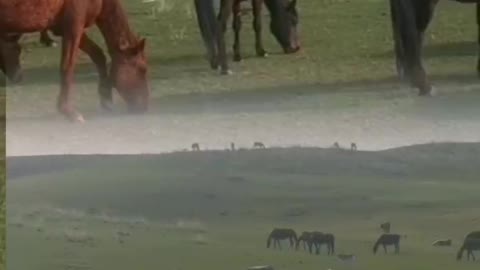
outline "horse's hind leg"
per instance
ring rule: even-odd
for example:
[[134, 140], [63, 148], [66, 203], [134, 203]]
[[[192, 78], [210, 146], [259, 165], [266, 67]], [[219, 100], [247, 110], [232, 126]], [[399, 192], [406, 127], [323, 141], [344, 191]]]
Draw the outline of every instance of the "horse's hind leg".
[[109, 111], [111, 110], [112, 102], [112, 88], [108, 78], [107, 67], [107, 61], [102, 49], [93, 41], [85, 34], [84, 34], [80, 43], [80, 49], [86, 53], [91, 59], [95, 65], [99, 74], [99, 80], [98, 91], [100, 98], [101, 107]]
[[231, 73], [231, 72], [228, 66], [228, 62], [226, 50], [225, 35], [226, 29], [226, 25], [231, 13], [233, 6], [233, 0], [221, 0], [221, 4], [220, 11], [218, 18], [218, 25], [220, 29], [217, 36], [218, 52], [221, 70], [221, 74], [226, 75]]
[[253, 23], [253, 27], [255, 32], [255, 40], [256, 52], [257, 56], [261, 57], [265, 57], [268, 55], [267, 54], [263, 46], [262, 31], [262, 16], [261, 14], [262, 10], [263, 0], [252, 0], [253, 14], [254, 19]]
[[240, 8], [240, 4], [241, 2], [237, 0], [234, 0], [233, 9], [233, 20], [232, 27], [234, 31], [234, 43], [233, 47], [234, 53], [234, 61], [241, 61], [240, 42], [240, 33], [242, 25]]

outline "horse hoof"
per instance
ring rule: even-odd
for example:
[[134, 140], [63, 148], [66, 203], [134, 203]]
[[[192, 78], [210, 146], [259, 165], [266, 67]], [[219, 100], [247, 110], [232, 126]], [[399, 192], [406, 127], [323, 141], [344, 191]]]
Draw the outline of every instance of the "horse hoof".
[[241, 56], [237, 55], [233, 57], [235, 58], [233, 60], [236, 62], [240, 62], [242, 60]]
[[56, 48], [57, 47], [57, 43], [56, 42], [52, 42], [50, 45], [50, 47]]
[[230, 75], [234, 73], [229, 69], [225, 69], [227, 70], [223, 69], [220, 71], [221, 76], [222, 75]]

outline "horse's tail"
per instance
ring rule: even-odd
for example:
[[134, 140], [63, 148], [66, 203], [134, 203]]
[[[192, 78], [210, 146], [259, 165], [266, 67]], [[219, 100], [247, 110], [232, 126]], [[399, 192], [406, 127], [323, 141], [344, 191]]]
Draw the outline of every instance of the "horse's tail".
[[[416, 59], [420, 59], [421, 47], [420, 49], [421, 44], [415, 41], [419, 34], [416, 25], [415, 11], [413, 2], [417, 0], [390, 0], [392, 27], [396, 54], [397, 70], [400, 76], [406, 76], [409, 80], [413, 74], [411, 69], [414, 67]], [[401, 70], [405, 68], [408, 70]], [[403, 74], [400, 72], [406, 72]]]
[[456, 259], [459, 260], [461, 260], [463, 255], [463, 253], [466, 248], [466, 244], [464, 242], [457, 253]]
[[216, 52], [216, 42], [218, 34], [218, 26], [214, 4], [214, 0], [195, 0], [195, 6], [197, 17], [198, 24], [200, 29], [201, 35], [208, 52], [210, 59]]

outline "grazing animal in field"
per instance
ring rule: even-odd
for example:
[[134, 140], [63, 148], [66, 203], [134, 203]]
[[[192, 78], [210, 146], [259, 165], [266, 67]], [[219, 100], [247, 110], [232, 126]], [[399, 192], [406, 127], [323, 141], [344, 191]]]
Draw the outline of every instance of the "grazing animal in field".
[[398, 234], [382, 234], [378, 239], [374, 245], [373, 249], [373, 253], [376, 254], [379, 246], [382, 245], [384, 250], [385, 255], [387, 252], [387, 246], [393, 245], [395, 248], [395, 253], [398, 254], [400, 250], [400, 242], [401, 236]]
[[340, 146], [338, 142], [336, 142], [333, 144], [333, 148], [338, 149], [340, 149]]
[[[238, 4], [243, 0], [222, 0], [220, 3], [220, 9], [217, 15], [215, 11], [214, 0], [194, 0], [195, 8], [197, 16], [197, 20], [202, 38], [207, 50], [207, 54], [211, 68], [216, 70], [220, 65], [220, 70], [221, 74], [230, 74], [231, 72], [228, 65], [226, 49], [225, 36], [228, 21], [232, 11], [237, 11]], [[299, 47], [296, 34], [292, 29], [296, 29], [296, 21], [292, 21], [291, 10], [296, 7], [296, 2], [287, 2], [295, 0], [265, 0], [265, 4], [271, 12], [271, 20], [270, 27], [271, 31], [286, 53], [298, 51]], [[261, 39], [260, 33], [261, 27], [259, 4], [254, 2], [254, 15], [257, 19], [254, 24], [259, 37], [257, 41]], [[234, 28], [240, 32], [240, 26], [239, 19], [241, 14], [236, 12], [234, 23]], [[258, 46], [258, 52], [261, 53], [262, 46]], [[257, 2], [261, 1], [253, 0]]]
[[390, 234], [391, 227], [391, 223], [389, 222], [384, 222], [386, 223], [382, 223], [380, 226], [380, 227], [383, 231], [383, 232], [388, 234], [389, 232]]
[[431, 245], [436, 246], [450, 246], [452, 245], [452, 241], [451, 239], [448, 239], [444, 240], [437, 240]]
[[[329, 233], [316, 232], [312, 232], [312, 234], [310, 240], [312, 244], [315, 248], [315, 252], [316, 254], [320, 254], [320, 250], [322, 245], [326, 245], [327, 247], [327, 254], [332, 256], [335, 252], [335, 238], [333, 234]], [[311, 254], [311, 249], [310, 252]]]
[[480, 231], [475, 231], [470, 233], [466, 236], [462, 245], [457, 253], [457, 260], [461, 260], [463, 256], [463, 252], [467, 250], [467, 260], [470, 260], [471, 257], [474, 262], [476, 259], [473, 252], [473, 251], [477, 251], [480, 250]]
[[264, 144], [261, 142], [254, 142], [253, 147], [254, 148], [259, 148], [264, 149], [266, 148]]
[[194, 143], [191, 145], [192, 151], [200, 151], [200, 148], [198, 143]]
[[280, 241], [283, 240], [289, 240], [290, 244], [290, 248], [293, 248], [297, 242], [298, 241], [297, 236], [297, 235], [293, 229], [283, 228], [276, 228], [271, 231], [271, 232], [268, 237], [267, 242], [267, 247], [268, 249], [271, 245], [272, 239], [273, 241], [273, 248], [277, 247], [281, 250], [281, 245]]
[[[391, 16], [394, 40], [394, 46], [396, 61], [397, 73], [400, 78], [408, 80], [413, 86], [419, 88], [419, 95], [430, 95], [432, 88], [422, 63], [422, 50], [424, 38], [424, 34], [433, 16], [435, 8], [439, 0], [390, 0], [390, 4]], [[478, 38], [479, 50], [480, 52], [480, 1], [476, 0], [451, 0], [456, 2], [465, 3], [476, 4], [477, 10]], [[477, 70], [480, 76], [480, 56], [478, 57]]]
[[[108, 110], [112, 101], [111, 88], [116, 88], [127, 104], [130, 112], [143, 112], [147, 110], [149, 101], [150, 89], [147, 79], [148, 68], [145, 53], [145, 39], [141, 39], [132, 32], [128, 22], [128, 18], [119, 0], [96, 0], [82, 1], [60, 0], [55, 1], [47, 0], [0, 0], [0, 39], [4, 39], [13, 34], [18, 35], [48, 30], [58, 36], [62, 37], [62, 50], [60, 92], [57, 103], [58, 111], [72, 121], [84, 122], [84, 118], [76, 109], [73, 102], [73, 86], [74, 68], [78, 58], [79, 50], [86, 52], [94, 62], [100, 75], [100, 83], [99, 92], [102, 106]], [[98, 45], [86, 35], [86, 30], [94, 25], [98, 26], [105, 40], [112, 61], [109, 76], [107, 76], [106, 60], [102, 51]]]
[[[270, 24], [270, 28], [272, 33], [286, 54], [294, 53], [298, 51], [300, 47], [297, 31], [297, 27], [299, 18], [296, 6], [298, 0], [251, 0], [254, 20], [253, 22], [253, 26], [255, 34], [255, 46], [257, 57], [266, 57], [267, 53], [263, 46], [262, 29], [262, 6], [265, 4], [270, 14], [271, 23]], [[241, 3], [248, 0], [234, 0], [233, 9], [233, 22], [232, 27], [234, 31], [234, 43], [233, 47], [234, 53], [234, 61], [240, 61], [242, 58], [240, 48], [240, 33], [242, 25], [242, 17], [243, 13], [241, 7]]]
[[311, 247], [312, 243], [311, 238], [312, 238], [312, 234], [313, 233], [304, 231], [298, 238], [296, 244], [296, 249], [297, 251], [300, 244], [301, 243], [303, 243], [303, 250], [307, 250], [307, 247], [309, 250], [311, 254]]
[[351, 151], [357, 151], [357, 147], [356, 143], [351, 143]]

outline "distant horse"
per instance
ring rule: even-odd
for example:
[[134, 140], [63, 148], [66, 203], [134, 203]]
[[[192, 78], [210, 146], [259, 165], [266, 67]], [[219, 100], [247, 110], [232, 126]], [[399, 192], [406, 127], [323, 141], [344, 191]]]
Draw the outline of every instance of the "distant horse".
[[254, 142], [253, 147], [254, 148], [259, 148], [264, 149], [266, 148], [264, 144], [261, 142]]
[[384, 232], [385, 233], [390, 233], [391, 225], [391, 223], [389, 222], [384, 222], [386, 223], [382, 223], [380, 226], [380, 227]]
[[356, 143], [351, 143], [351, 151], [357, 151], [357, 147]]
[[387, 246], [391, 245], [395, 246], [395, 253], [397, 254], [399, 253], [401, 236], [398, 234], [382, 234], [378, 239], [375, 244], [373, 248], [373, 253], [376, 254], [378, 249], [379, 245], [383, 245], [384, 253], [387, 253]]
[[[422, 63], [422, 49], [425, 32], [433, 16], [435, 7], [440, 0], [390, 0], [391, 15], [394, 40], [397, 72], [400, 78], [409, 80], [412, 85], [418, 88], [420, 95], [430, 95], [432, 88], [428, 80], [427, 75]], [[480, 0], [451, 0], [462, 3], [466, 3], [477, 4], [478, 43], [480, 48]], [[477, 70], [480, 76], [480, 56], [478, 57]]]
[[273, 240], [273, 246], [274, 248], [278, 246], [281, 250], [281, 246], [280, 241], [282, 240], [286, 240], [288, 239], [290, 243], [290, 248], [293, 248], [297, 242], [297, 235], [293, 229], [281, 228], [276, 228], [271, 231], [271, 232], [268, 237], [267, 242], [267, 247], [268, 249], [271, 245], [271, 241]]
[[[194, 0], [197, 17], [197, 21], [200, 29], [201, 35], [207, 50], [207, 54], [211, 69], [217, 69], [220, 65], [221, 74], [227, 74], [231, 73], [228, 63], [227, 58], [225, 38], [226, 26], [233, 9], [236, 0], [221, 0], [220, 8], [218, 16], [215, 11], [214, 0]], [[266, 0], [265, 3], [269, 9], [273, 10], [272, 14], [277, 14], [271, 17], [270, 30], [285, 50], [289, 52], [298, 50], [298, 46], [297, 37], [292, 35], [292, 29], [288, 22], [290, 21], [288, 16], [287, 9], [296, 6], [296, 4], [286, 5], [284, 1], [280, 7], [281, 2], [278, 0]], [[259, 5], [254, 3], [254, 13], [260, 15], [255, 7]], [[260, 21], [258, 21], [254, 24], [261, 26]], [[239, 22], [237, 17], [236, 22]]]
[[307, 246], [311, 254], [311, 247], [312, 243], [311, 238], [312, 238], [312, 234], [313, 233], [304, 231], [298, 238], [296, 244], [296, 249], [297, 251], [300, 244], [301, 243], [303, 243], [303, 250], [307, 250]]
[[200, 148], [198, 143], [194, 143], [191, 145], [192, 151], [200, 151]]
[[119, 0], [100, 0], [78, 1], [60, 0], [56, 1], [46, 0], [0, 0], [0, 39], [5, 38], [8, 34], [15, 33], [19, 34], [49, 30], [58, 36], [62, 36], [61, 88], [57, 105], [58, 111], [73, 121], [84, 122], [83, 116], [75, 108], [72, 100], [73, 92], [73, 81], [74, 69], [78, 56], [79, 49], [86, 51], [99, 68], [106, 69], [106, 60], [101, 57], [103, 53], [98, 45], [93, 42], [85, 33], [86, 29], [96, 24], [105, 39], [112, 60], [108, 84], [100, 94], [102, 106], [107, 108], [111, 101], [111, 95], [110, 86], [116, 88], [127, 104], [131, 112], [141, 112], [146, 111], [148, 107], [150, 91], [147, 79], [147, 63], [144, 51], [145, 47], [145, 39], [140, 39], [131, 31], [126, 14]]
[[[254, 16], [253, 26], [255, 33], [255, 43], [256, 53], [258, 57], [264, 57], [268, 55], [263, 45], [262, 34], [262, 7], [264, 3], [269, 11], [271, 20], [270, 28], [272, 33], [286, 54], [295, 53], [300, 49], [297, 28], [299, 18], [296, 6], [298, 0], [252, 0], [253, 18]], [[241, 17], [242, 17], [241, 3], [248, 0], [234, 0], [233, 9], [233, 22], [232, 27], [234, 31], [234, 43], [233, 47], [234, 53], [234, 61], [240, 61], [242, 58], [240, 50], [240, 33], [242, 25]]]
[[315, 252], [316, 254], [320, 254], [320, 250], [322, 245], [327, 245], [327, 255], [331, 255], [335, 253], [335, 238], [333, 234], [329, 233], [316, 232], [312, 232], [311, 239], [310, 241], [315, 248]]
[[466, 236], [464, 241], [457, 254], [457, 260], [461, 260], [463, 256], [463, 253], [466, 249], [467, 253], [467, 260], [471, 260], [470, 259], [471, 256], [473, 260], [476, 260], [473, 251], [478, 250], [480, 250], [480, 231], [475, 231], [470, 233]]

